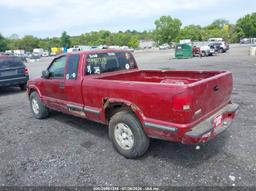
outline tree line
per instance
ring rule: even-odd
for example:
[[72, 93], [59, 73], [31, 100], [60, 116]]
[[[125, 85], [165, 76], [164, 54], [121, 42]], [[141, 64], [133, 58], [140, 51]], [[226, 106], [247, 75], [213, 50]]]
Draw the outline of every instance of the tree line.
[[210, 38], [219, 37], [224, 39], [230, 43], [235, 43], [239, 42], [241, 38], [256, 38], [256, 12], [254, 13], [245, 15], [245, 16], [237, 20], [236, 24], [232, 24], [228, 21], [224, 19], [218, 19], [214, 21], [209, 25], [205, 27], [201, 27], [200, 25], [191, 25], [181, 28], [182, 23], [179, 19], [168, 16], [163, 16], [159, 19], [154, 22], [156, 27], [153, 33], [154, 40], [160, 44], [164, 43], [177, 42], [182, 39], [190, 39], [193, 41], [205, 41]]
[[48, 50], [53, 47], [62, 47], [69, 48], [75, 45], [87, 45], [91, 46], [106, 45], [112, 45], [127, 46], [137, 48], [139, 44], [139, 40], [154, 40], [158, 45], [166, 43], [169, 44], [173, 42], [177, 42], [181, 39], [190, 39], [194, 41], [204, 41], [212, 37], [221, 37], [230, 43], [239, 42], [240, 39], [245, 37], [250, 38], [256, 37], [256, 12], [254, 13], [245, 15], [245, 16], [237, 20], [236, 24], [232, 24], [228, 21], [224, 19], [218, 19], [212, 22], [210, 25], [203, 27], [199, 25], [191, 25], [181, 28], [182, 23], [179, 19], [168, 16], [162, 16], [154, 22], [155, 26], [155, 29], [151, 31], [147, 31], [139, 32], [135, 30], [120, 31], [115, 33], [105, 30], [91, 32], [82, 34], [78, 36], [70, 36], [65, 32], [62, 33], [61, 37], [45, 38], [43, 39], [35, 37], [31, 35], [27, 35], [20, 39], [5, 38], [0, 33], [0, 52], [7, 50], [23, 49], [30, 52], [35, 48], [39, 47]]

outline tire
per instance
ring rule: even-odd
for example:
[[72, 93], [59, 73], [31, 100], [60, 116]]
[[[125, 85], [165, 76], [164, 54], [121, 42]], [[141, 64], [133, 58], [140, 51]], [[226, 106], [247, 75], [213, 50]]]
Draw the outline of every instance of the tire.
[[207, 54], [203, 51], [201, 54], [202, 57], [205, 57], [206, 55]]
[[219, 52], [222, 53], [224, 53], [224, 49], [222, 48], [220, 48]]
[[[128, 111], [121, 111], [112, 116], [112, 117], [109, 124], [109, 136], [112, 142], [115, 149], [122, 155], [127, 158], [137, 158], [143, 155], [147, 150], [149, 146], [149, 139], [144, 132], [140, 122], [135, 115]], [[120, 140], [128, 139], [124, 141], [130, 142], [128, 143], [130, 144], [122, 144]], [[125, 138], [122, 137], [125, 136]]]
[[35, 118], [39, 119], [43, 119], [48, 117], [49, 115], [49, 110], [41, 101], [37, 92], [32, 92], [30, 96], [30, 104], [31, 110]]
[[20, 84], [19, 86], [22, 91], [25, 91], [27, 89], [27, 85], [25, 84]]

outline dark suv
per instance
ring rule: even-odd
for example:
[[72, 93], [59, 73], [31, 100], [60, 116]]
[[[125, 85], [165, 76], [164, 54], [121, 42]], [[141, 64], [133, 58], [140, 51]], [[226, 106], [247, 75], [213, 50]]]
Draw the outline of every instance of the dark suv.
[[23, 91], [24, 89], [25, 91], [27, 82], [29, 79], [28, 69], [27, 68], [23, 62], [19, 57], [3, 55], [0, 55], [0, 87], [9, 86], [19, 86]]

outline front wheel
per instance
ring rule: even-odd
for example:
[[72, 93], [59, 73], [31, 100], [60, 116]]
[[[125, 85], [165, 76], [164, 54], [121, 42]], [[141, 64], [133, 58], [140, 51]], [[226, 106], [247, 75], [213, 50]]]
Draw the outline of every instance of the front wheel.
[[30, 96], [30, 104], [31, 110], [35, 118], [39, 119], [43, 119], [49, 116], [49, 110], [41, 101], [37, 92], [32, 92]]
[[147, 150], [149, 146], [149, 139], [145, 134], [139, 120], [138, 120], [136, 116], [130, 112], [126, 111], [121, 111], [117, 113], [111, 118], [109, 125], [109, 136], [112, 141], [114, 148], [121, 154], [127, 158], [137, 158], [143, 155]]

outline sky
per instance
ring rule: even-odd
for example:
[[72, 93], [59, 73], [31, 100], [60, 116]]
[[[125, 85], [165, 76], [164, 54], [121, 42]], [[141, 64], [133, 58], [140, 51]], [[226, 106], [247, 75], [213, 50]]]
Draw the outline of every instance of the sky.
[[67, 31], [68, 35], [79, 35], [88, 32], [102, 30], [109, 30], [113, 32], [129, 30], [127, 29], [141, 31], [154, 29], [154, 21], [165, 14], [182, 20], [183, 27], [190, 24], [197, 24], [202, 26], [206, 26], [216, 19], [223, 18], [227, 20], [231, 23], [235, 23], [237, 19], [249, 13], [256, 12], [256, 0], [165, 0], [39, 0], [0, 0], [0, 33], [6, 37], [8, 37], [13, 34], [17, 34], [21, 37], [25, 35], [33, 35], [37, 37], [43, 38], [56, 36], [60, 36], [63, 31]]

